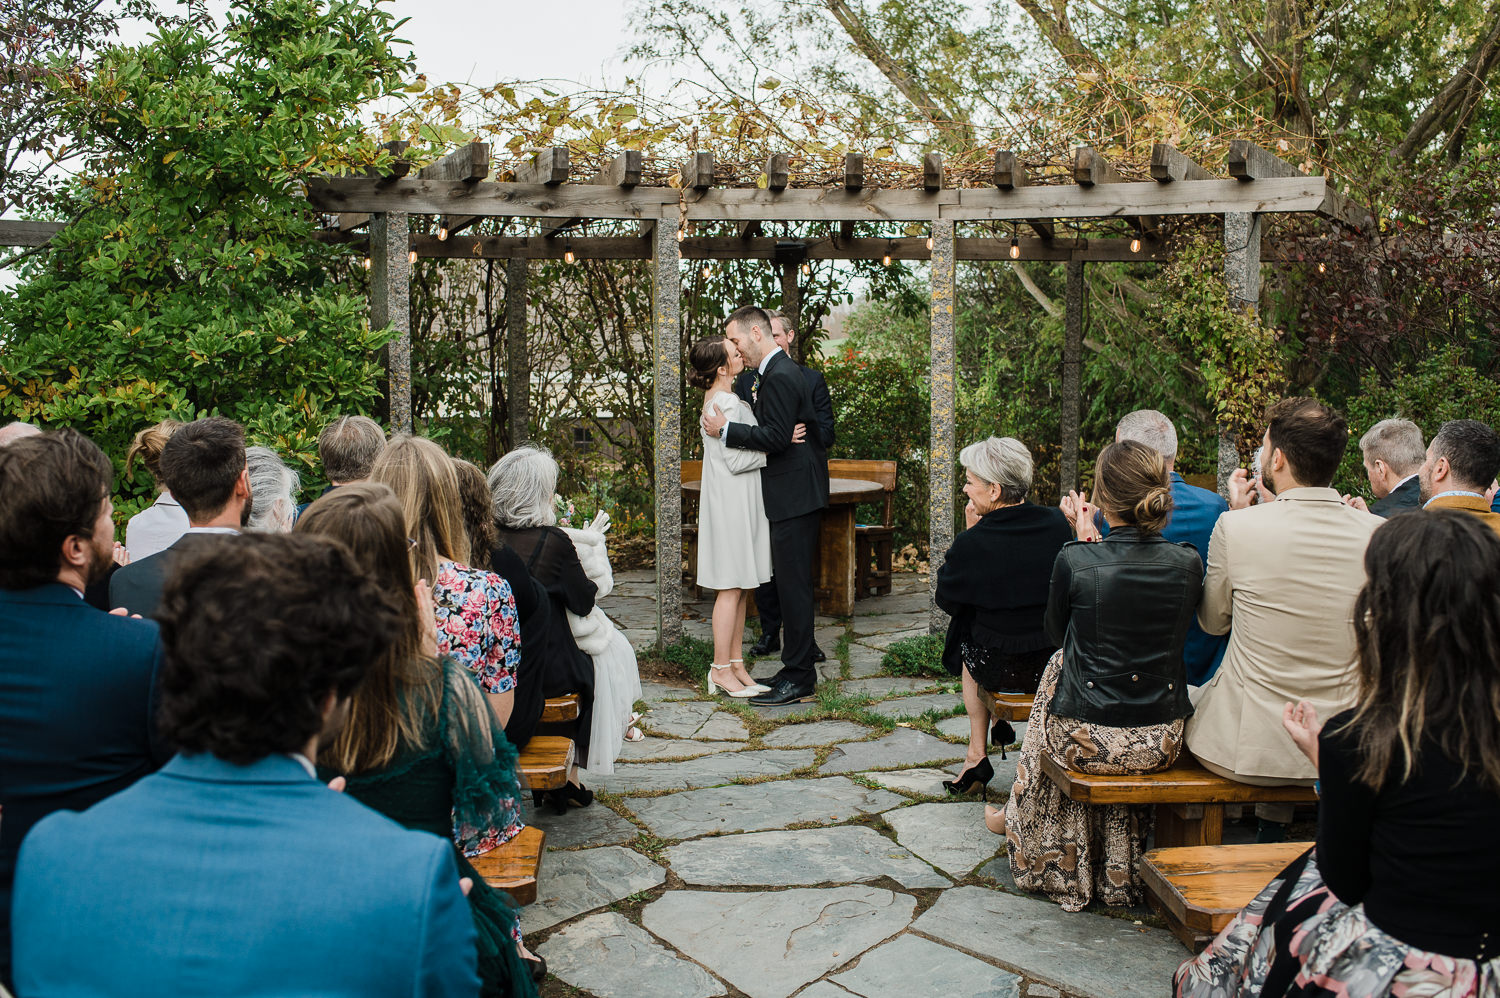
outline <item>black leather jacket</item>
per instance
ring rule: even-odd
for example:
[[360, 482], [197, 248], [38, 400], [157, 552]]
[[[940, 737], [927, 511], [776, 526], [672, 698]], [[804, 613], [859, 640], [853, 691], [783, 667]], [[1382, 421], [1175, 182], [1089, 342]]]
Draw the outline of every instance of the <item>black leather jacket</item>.
[[1175, 544], [1133, 527], [1121, 527], [1096, 543], [1071, 542], [1063, 548], [1054, 566], [1044, 625], [1050, 638], [1063, 648], [1062, 672], [1051, 705], [1053, 714], [1118, 727], [1132, 727], [1163, 723], [1191, 715], [1183, 662], [1183, 641], [1201, 595], [1203, 570], [1197, 551], [1189, 544]]

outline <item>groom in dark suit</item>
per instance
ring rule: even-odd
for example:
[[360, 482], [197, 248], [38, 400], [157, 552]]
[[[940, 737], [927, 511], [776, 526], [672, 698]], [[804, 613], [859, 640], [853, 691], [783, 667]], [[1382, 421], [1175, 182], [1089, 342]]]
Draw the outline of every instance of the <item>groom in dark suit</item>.
[[829, 482], [825, 447], [792, 444], [796, 423], [817, 427], [817, 414], [810, 388], [799, 366], [775, 344], [770, 319], [762, 309], [748, 305], [732, 313], [726, 325], [726, 336], [737, 346], [747, 365], [759, 370], [760, 384], [753, 407], [759, 426], [731, 423], [715, 409], [709, 409], [702, 418], [703, 429], [711, 435], [721, 435], [729, 447], [766, 452], [767, 464], [761, 475], [764, 503], [770, 525], [772, 557], [785, 634], [781, 671], [768, 681], [771, 691], [751, 699], [752, 704], [775, 706], [812, 699], [816, 677], [813, 656], [815, 600], [812, 575], [822, 511], [828, 504]]

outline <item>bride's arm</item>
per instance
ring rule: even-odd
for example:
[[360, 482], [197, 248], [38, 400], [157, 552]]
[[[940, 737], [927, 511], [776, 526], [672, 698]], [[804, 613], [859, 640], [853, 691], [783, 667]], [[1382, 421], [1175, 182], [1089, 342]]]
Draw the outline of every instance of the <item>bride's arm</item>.
[[[738, 475], [764, 468], [767, 462], [766, 452], [736, 448], [729, 448], [723, 438], [715, 438], [709, 445], [717, 447], [731, 473]], [[742, 419], [736, 420], [742, 402], [724, 414], [731, 422], [747, 422]]]

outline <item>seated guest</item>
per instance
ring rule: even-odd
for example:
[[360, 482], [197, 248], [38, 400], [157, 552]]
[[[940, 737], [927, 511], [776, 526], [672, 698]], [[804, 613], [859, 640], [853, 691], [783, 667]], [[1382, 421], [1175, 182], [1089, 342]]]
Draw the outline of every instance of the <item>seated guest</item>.
[[[1178, 447], [1176, 428], [1165, 415], [1155, 410], [1137, 410], [1124, 416], [1117, 425], [1116, 440], [1134, 440], [1153, 448], [1162, 455], [1169, 477], [1173, 503], [1162, 537], [1171, 542], [1192, 544], [1205, 566], [1211, 533], [1220, 515], [1228, 509], [1228, 502], [1217, 493], [1188, 484], [1173, 468]], [[1195, 617], [1190, 623], [1184, 649], [1184, 661], [1188, 684], [1201, 686], [1217, 671], [1228, 643], [1227, 635], [1208, 635], [1198, 625]], [[1109, 528], [1100, 515], [1094, 521], [1104, 535]]]
[[1311, 704], [1285, 705], [1285, 728], [1317, 769], [1321, 797], [1316, 845], [1273, 880], [1203, 951], [1176, 973], [1176, 994], [1188, 998], [1230, 995], [1287, 996], [1477, 996], [1494, 994], [1500, 971], [1499, 851], [1494, 848], [1494, 830], [1500, 823], [1500, 681], [1491, 653], [1500, 635], [1500, 542], [1473, 517], [1440, 510], [1430, 515], [1397, 517], [1373, 535], [1364, 557], [1369, 579], [1355, 606], [1358, 693], [1353, 708], [1334, 715], [1320, 728]]
[[365, 577], [343, 545], [313, 537], [247, 534], [184, 555], [163, 595], [159, 616], [165, 653], [158, 718], [164, 735], [181, 752], [160, 771], [81, 813], [57, 812], [36, 825], [21, 848], [14, 891], [14, 958], [19, 994], [396, 996], [475, 995], [477, 989], [475, 929], [450, 840], [406, 829], [324, 784], [313, 774], [321, 743], [335, 734], [361, 681], [403, 632], [398, 600]]
[[1419, 493], [1419, 472], [1425, 457], [1420, 427], [1408, 420], [1392, 418], [1376, 423], [1359, 441], [1365, 471], [1376, 502], [1366, 507], [1362, 498], [1349, 496], [1346, 501], [1357, 509], [1365, 509], [1385, 519], [1396, 513], [1420, 508]]
[[36, 426], [20, 421], [13, 421], [0, 427], [0, 448], [28, 436], [37, 435], [44, 432]]
[[178, 557], [193, 547], [211, 543], [207, 535], [236, 534], [252, 514], [252, 496], [247, 469], [243, 427], [224, 417], [209, 417], [187, 424], [175, 432], [161, 450], [160, 466], [163, 479], [191, 522], [186, 533], [163, 551], [120, 568], [110, 579], [110, 605], [146, 617], [154, 616], [166, 582]]
[[255, 446], [246, 449], [247, 470], [252, 496], [252, 512], [246, 529], [262, 532], [289, 532], [296, 518], [295, 496], [300, 487], [300, 478], [271, 448]]
[[17, 851], [24, 836], [38, 820], [59, 809], [88, 807], [150, 773], [170, 755], [151, 724], [151, 691], [162, 656], [156, 623], [107, 614], [86, 604], [81, 597], [90, 580], [102, 577], [111, 564], [113, 464], [90, 440], [70, 429], [22, 438], [0, 449], [0, 809], [0, 982], [9, 982], [11, 883]]
[[547, 663], [544, 623], [549, 610], [546, 592], [529, 576], [519, 558], [499, 541], [498, 527], [494, 520], [489, 489], [483, 472], [471, 463], [456, 459], [453, 463], [458, 480], [463, 519], [473, 561], [484, 565], [487, 552], [490, 570], [508, 583], [515, 599], [520, 639], [520, 657], [517, 671], [513, 707], [505, 728], [507, 739], [519, 750], [530, 740], [544, 708], [543, 673]]
[[153, 504], [130, 518], [127, 524], [125, 545], [132, 560], [139, 561], [168, 548], [190, 528], [187, 514], [165, 485], [160, 468], [160, 456], [168, 440], [183, 424], [176, 420], [168, 419], [141, 430], [135, 435], [125, 457], [125, 476], [130, 476], [138, 458], [150, 475], [158, 494]]
[[[1168, 767], [1176, 760], [1189, 707], [1183, 653], [1186, 632], [1202, 591], [1201, 562], [1190, 544], [1172, 544], [1162, 536], [1173, 502], [1164, 462], [1157, 450], [1129, 439], [1106, 446], [1095, 466], [1095, 497], [1112, 531], [1099, 543], [1072, 542], [1062, 549], [1053, 570], [1045, 621], [1048, 638], [1061, 647], [1048, 664], [1034, 701], [1012, 791], [1003, 816], [1012, 872], [1020, 889], [1044, 891], [1065, 910], [1080, 911], [1097, 896], [1107, 904], [1127, 906], [1140, 903], [1139, 865], [1153, 817], [1149, 805], [1087, 805], [1070, 800], [1041, 770], [1043, 752], [1068, 769], [1091, 774], [1149, 773]], [[987, 822], [996, 830], [998, 814], [987, 814]]]
[[[325, 475], [329, 482], [322, 494], [344, 485], [368, 479], [375, 460], [386, 443], [385, 433], [373, 419], [360, 415], [345, 415], [337, 418], [324, 427], [319, 436], [318, 443], [319, 458]], [[297, 506], [296, 516], [300, 516], [308, 504]]]
[[1485, 498], [1488, 483], [1493, 482], [1500, 471], [1500, 435], [1483, 422], [1465, 419], [1450, 421], [1443, 424], [1429, 446], [1419, 474], [1421, 500], [1425, 509], [1458, 509], [1480, 518], [1493, 530], [1500, 534], [1500, 515], [1493, 512]]
[[348, 485], [315, 501], [299, 520], [295, 532], [339, 540], [354, 554], [358, 572], [396, 600], [401, 606], [401, 632], [353, 695], [344, 727], [318, 759], [320, 778], [347, 777], [347, 794], [405, 826], [455, 840], [460, 874], [474, 880], [468, 898], [479, 937], [479, 970], [484, 995], [534, 995], [517, 947], [520, 936], [514, 905], [504, 893], [488, 886], [467, 860], [503, 845], [522, 830], [515, 751], [505, 738], [472, 674], [450, 655], [438, 659], [431, 591], [412, 577], [402, 506], [386, 486], [368, 482]]
[[438, 445], [424, 438], [402, 435], [393, 439], [380, 454], [371, 470], [371, 480], [390, 487], [403, 508], [413, 570], [417, 578], [432, 586], [439, 653], [454, 657], [476, 677], [503, 728], [513, 711], [520, 654], [520, 637], [515, 602], [509, 583], [485, 569], [470, 567], [471, 553], [463, 519], [458, 477], [451, 460]]
[[[1026, 502], [1034, 468], [1030, 452], [1017, 439], [992, 437], [965, 447], [959, 457], [967, 478], [966, 530], [956, 536], [937, 575], [936, 604], [951, 616], [942, 659], [949, 672], [962, 676], [964, 704], [970, 727], [969, 745], [961, 776], [943, 784], [950, 794], [963, 794], [987, 785], [994, 772], [986, 748], [992, 732], [986, 693], [1035, 693], [1042, 671], [1058, 644], [1049, 640], [1043, 626], [1050, 576], [1058, 553], [1072, 537], [1059, 510]], [[1014, 732], [1006, 721], [994, 723], [993, 740], [1003, 746], [1014, 740]]]
[[[1280, 727], [1281, 704], [1307, 699], [1325, 716], [1352, 703], [1350, 664], [1354, 658], [1353, 603], [1365, 579], [1363, 555], [1370, 536], [1384, 521], [1369, 513], [1350, 508], [1330, 486], [1349, 437], [1344, 417], [1314, 399], [1287, 398], [1270, 406], [1258, 463], [1275, 500], [1248, 507], [1250, 486], [1242, 468], [1230, 478], [1231, 511], [1220, 517], [1211, 538], [1199, 623], [1210, 635], [1233, 630], [1222, 667], [1195, 698], [1195, 712], [1186, 729], [1187, 746], [1205, 767], [1227, 778], [1261, 786], [1311, 785], [1316, 774]], [[1258, 804], [1261, 841], [1280, 841], [1292, 814], [1290, 804]]]
[[[554, 505], [558, 473], [557, 464], [547, 451], [527, 445], [505, 455], [491, 467], [487, 477], [501, 541], [515, 552], [532, 578], [546, 588], [551, 606], [549, 640], [551, 657], [545, 677], [544, 698], [578, 693], [580, 714], [577, 720], [557, 729], [545, 724], [538, 727], [539, 734], [556, 731], [573, 739], [576, 759], [588, 759], [593, 707], [594, 671], [592, 659], [578, 648], [567, 615], [586, 616], [594, 607], [597, 587], [584, 570], [571, 539], [557, 526]], [[586, 806], [592, 802], [592, 792], [583, 787], [574, 765], [566, 787], [543, 794], [557, 807]]]

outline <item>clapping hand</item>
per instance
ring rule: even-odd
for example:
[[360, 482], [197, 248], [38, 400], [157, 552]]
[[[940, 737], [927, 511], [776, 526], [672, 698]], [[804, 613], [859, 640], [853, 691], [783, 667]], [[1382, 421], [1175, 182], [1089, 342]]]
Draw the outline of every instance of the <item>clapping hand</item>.
[[1093, 521], [1098, 508], [1090, 504], [1087, 492], [1070, 491], [1060, 502], [1060, 507], [1069, 521], [1078, 540], [1083, 541], [1099, 541], [1102, 535]]
[[1316, 767], [1319, 760], [1319, 749], [1318, 740], [1322, 725], [1318, 717], [1315, 707], [1305, 699], [1296, 704], [1286, 703], [1283, 710], [1283, 726], [1297, 747]]
[[1361, 496], [1355, 495], [1343, 495], [1343, 502], [1352, 508], [1364, 512], [1369, 512], [1366, 502]]
[[131, 557], [125, 545], [117, 541], [113, 545], [112, 557], [115, 564], [122, 567], [130, 564]]
[[1246, 508], [1252, 505], [1255, 492], [1260, 487], [1260, 476], [1255, 476], [1253, 481], [1247, 469], [1237, 468], [1230, 474], [1227, 483], [1229, 509], [1236, 510]]
[[607, 511], [600, 509], [589, 523], [585, 529], [602, 535], [608, 531], [611, 525], [611, 518]]

